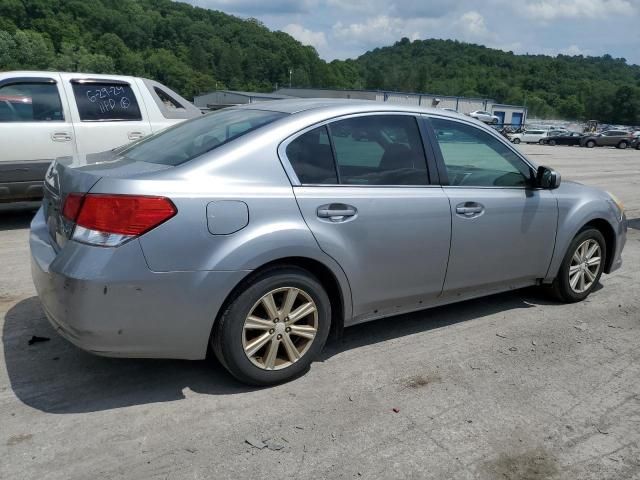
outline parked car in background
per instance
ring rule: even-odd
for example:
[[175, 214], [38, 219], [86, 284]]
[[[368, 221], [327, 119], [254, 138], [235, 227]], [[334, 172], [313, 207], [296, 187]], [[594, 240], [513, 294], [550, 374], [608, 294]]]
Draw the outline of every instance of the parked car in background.
[[542, 144], [543, 140], [548, 136], [549, 132], [545, 130], [539, 129], [534, 130], [526, 130], [521, 133], [512, 134], [510, 137], [512, 142], [516, 144], [523, 143], [538, 143]]
[[582, 138], [585, 134], [578, 132], [560, 132], [542, 139], [542, 143], [553, 146], [556, 145], [579, 146]]
[[500, 118], [497, 116], [490, 113], [491, 112], [477, 110], [468, 114], [470, 117], [475, 118], [485, 123], [492, 124], [496, 124], [500, 122]]
[[584, 136], [581, 140], [581, 146], [592, 148], [598, 146], [612, 146], [621, 149], [625, 149], [630, 146], [633, 138], [631, 132], [620, 130], [608, 130], [597, 134]]
[[601, 275], [619, 268], [627, 229], [622, 205], [611, 195], [592, 187], [561, 181], [558, 172], [534, 164], [494, 130], [462, 116], [440, 110], [372, 102], [310, 99], [266, 102], [221, 110], [186, 122], [112, 154], [110, 162], [91, 165], [56, 161], [48, 171], [43, 202], [31, 225], [30, 239], [33, 279], [45, 313], [60, 334], [83, 349], [106, 356], [202, 359], [210, 348], [232, 375], [249, 384], [270, 385], [297, 377], [319, 356], [330, 330], [517, 288], [545, 284], [565, 303], [584, 300], [598, 284]]
[[0, 73], [0, 183], [0, 202], [42, 198], [42, 183], [46, 171], [52, 160], [58, 157], [77, 154], [88, 155], [108, 150], [136, 140], [186, 119], [201, 116], [200, 110], [166, 86], [151, 80], [126, 76], [49, 72], [13, 72]]

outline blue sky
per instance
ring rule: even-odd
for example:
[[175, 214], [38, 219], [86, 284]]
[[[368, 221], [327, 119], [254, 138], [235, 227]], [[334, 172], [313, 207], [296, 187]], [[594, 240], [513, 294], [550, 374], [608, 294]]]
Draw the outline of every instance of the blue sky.
[[314, 46], [322, 58], [328, 60], [354, 58], [371, 49], [392, 44], [403, 36], [412, 39], [440, 38], [460, 40], [518, 53], [566, 54], [601, 55], [607, 53], [615, 57], [625, 57], [629, 63], [640, 64], [640, 0], [368, 0], [364, 2], [341, 0], [186, 0], [190, 4], [222, 11], [242, 17], [255, 17], [272, 29], [285, 31], [303, 43]]

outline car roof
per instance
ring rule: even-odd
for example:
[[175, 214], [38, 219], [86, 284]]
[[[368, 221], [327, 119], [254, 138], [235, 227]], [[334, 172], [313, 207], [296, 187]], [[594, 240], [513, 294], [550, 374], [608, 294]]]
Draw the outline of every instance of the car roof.
[[416, 105], [404, 105], [392, 103], [367, 100], [341, 99], [332, 99], [315, 98], [311, 99], [291, 99], [275, 100], [249, 104], [233, 107], [234, 108], [274, 111], [291, 114], [315, 110], [323, 110], [328, 113], [333, 110], [338, 114], [377, 112], [402, 112], [432, 114], [454, 118], [463, 118], [468, 119], [470, 118], [456, 112], [446, 111], [442, 109], [427, 108]]

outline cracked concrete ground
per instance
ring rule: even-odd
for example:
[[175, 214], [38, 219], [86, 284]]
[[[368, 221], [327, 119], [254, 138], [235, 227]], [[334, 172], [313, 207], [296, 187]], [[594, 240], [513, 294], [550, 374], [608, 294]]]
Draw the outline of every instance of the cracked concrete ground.
[[[640, 478], [640, 151], [521, 146], [538, 163], [556, 167], [565, 177], [612, 190], [627, 206], [630, 227], [623, 269], [602, 279], [602, 285], [586, 302], [570, 305], [558, 304], [532, 288], [349, 328], [341, 341], [330, 342], [323, 357], [303, 378], [274, 388], [254, 389], [237, 384], [213, 361], [196, 362], [108, 359], [85, 354], [56, 335], [45, 319], [30, 280], [27, 239], [32, 206], [0, 207], [0, 323], [3, 331], [0, 358], [0, 479], [225, 479], [256, 478], [531, 479], [611, 479]], [[27, 346], [32, 335], [51, 337], [50, 341]]]

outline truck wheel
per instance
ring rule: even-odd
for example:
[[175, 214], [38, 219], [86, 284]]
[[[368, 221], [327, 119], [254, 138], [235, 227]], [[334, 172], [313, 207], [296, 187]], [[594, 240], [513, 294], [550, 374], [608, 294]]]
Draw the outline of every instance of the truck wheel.
[[231, 301], [215, 324], [212, 340], [212, 349], [219, 360], [233, 376], [244, 383], [261, 386], [275, 384], [290, 380], [305, 372], [321, 351], [327, 339], [330, 327], [331, 311], [330, 301], [320, 282], [306, 270], [293, 267], [277, 267], [264, 272], [251, 279]]
[[561, 301], [569, 303], [577, 302], [586, 298], [597, 284], [602, 274], [606, 259], [606, 244], [602, 233], [594, 228], [588, 228], [577, 234], [568, 248], [558, 273], [552, 285], [555, 296]]

